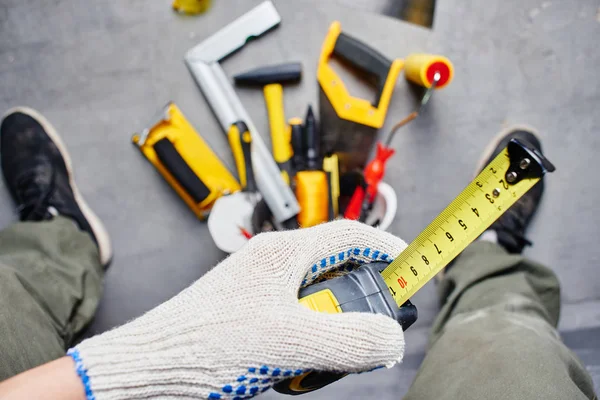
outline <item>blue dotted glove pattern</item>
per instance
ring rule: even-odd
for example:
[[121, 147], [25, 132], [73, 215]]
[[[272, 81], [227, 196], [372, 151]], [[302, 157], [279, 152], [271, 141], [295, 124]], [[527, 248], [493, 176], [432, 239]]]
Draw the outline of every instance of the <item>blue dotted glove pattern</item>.
[[277, 368], [274, 368], [265, 365], [258, 367], [251, 367], [247, 369], [247, 374], [238, 376], [234, 382], [223, 386], [219, 392], [210, 392], [208, 399], [215, 400], [219, 399], [236, 400], [248, 399], [268, 390], [275, 383], [281, 380], [301, 375], [309, 371], [308, 369], [298, 369], [294, 370]]

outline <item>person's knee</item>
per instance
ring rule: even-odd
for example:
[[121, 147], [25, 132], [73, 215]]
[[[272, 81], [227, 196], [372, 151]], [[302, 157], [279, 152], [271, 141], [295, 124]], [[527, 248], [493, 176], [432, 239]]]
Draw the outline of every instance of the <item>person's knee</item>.
[[532, 398], [560, 399], [565, 398], [574, 398], [581, 393], [568, 370], [575, 360], [571, 353], [560, 340], [558, 333], [547, 321], [532, 314], [489, 308], [475, 311], [456, 316], [446, 324], [444, 331], [433, 345], [425, 361], [430, 370], [432, 365], [444, 369], [449, 368], [460, 371], [449, 375], [460, 376], [461, 384], [453, 398], [502, 398], [509, 399]]
[[444, 335], [467, 337], [471, 338], [482, 337], [497, 341], [511, 343], [515, 341], [522, 342], [529, 339], [537, 343], [544, 342], [561, 342], [556, 330], [547, 320], [544, 315], [544, 309], [538, 304], [524, 297], [511, 296], [510, 300], [503, 302], [502, 307], [494, 307], [486, 308], [467, 313], [456, 315], [445, 325]]
[[20, 280], [17, 271], [0, 263], [0, 339], [0, 381], [29, 369], [60, 357], [64, 355], [64, 342], [58, 333], [55, 325], [42, 306], [27, 289], [25, 283]]

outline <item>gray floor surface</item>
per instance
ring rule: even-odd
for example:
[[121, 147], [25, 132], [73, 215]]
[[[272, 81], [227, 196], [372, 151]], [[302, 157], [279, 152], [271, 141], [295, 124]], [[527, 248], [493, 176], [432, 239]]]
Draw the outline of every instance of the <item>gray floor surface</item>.
[[[584, 359], [598, 386], [600, 382], [600, 280], [597, 270], [600, 259], [600, 215], [597, 211], [600, 194], [594, 159], [600, 150], [600, 81], [597, 76], [600, 59], [600, 0], [582, 0], [567, 2], [532, 0], [491, 0], [484, 2], [438, 1], [433, 31], [383, 16], [362, 13], [331, 2], [304, 0], [292, 2], [275, 1], [283, 21], [281, 26], [227, 59], [222, 65], [229, 75], [265, 64], [299, 60], [305, 65], [302, 85], [285, 88], [286, 115], [303, 115], [308, 101], [316, 105], [315, 69], [321, 44], [331, 20], [340, 19], [344, 30], [367, 41], [389, 57], [403, 57], [412, 52], [439, 52], [454, 61], [456, 75], [453, 84], [435, 95], [425, 115], [400, 133], [395, 142], [397, 154], [390, 162], [386, 181], [393, 185], [399, 195], [399, 210], [390, 231], [409, 241], [467, 184], [482, 150], [500, 129], [513, 124], [529, 124], [539, 129], [546, 153], [558, 170], [548, 178], [546, 196], [530, 234], [536, 244], [525, 253], [555, 269], [563, 285], [563, 313], [559, 327], [567, 343]], [[108, 227], [114, 243], [115, 259], [107, 274], [105, 296], [90, 332], [99, 332], [128, 321], [179, 292], [226, 256], [214, 247], [205, 223], [199, 222], [130, 143], [130, 135], [142, 128], [157, 109], [172, 99], [233, 171], [233, 161], [224, 135], [181, 59], [185, 51], [260, 1], [218, 0], [208, 14], [196, 18], [173, 15], [167, 1], [54, 0], [50, 1], [1, 0], [0, 5], [0, 109], [26, 104], [42, 111], [62, 134], [72, 154], [80, 189]], [[403, 367], [353, 377], [304, 398], [395, 399], [405, 393], [424, 354], [427, 331], [438, 309], [432, 282], [415, 296], [421, 319], [407, 333], [407, 354]], [[237, 91], [265, 140], [270, 140], [261, 90], [245, 89]], [[410, 112], [416, 100], [402, 78], [397, 85], [386, 126]], [[17, 219], [7, 192], [0, 182], [0, 227]], [[272, 392], [264, 398], [279, 398]]]

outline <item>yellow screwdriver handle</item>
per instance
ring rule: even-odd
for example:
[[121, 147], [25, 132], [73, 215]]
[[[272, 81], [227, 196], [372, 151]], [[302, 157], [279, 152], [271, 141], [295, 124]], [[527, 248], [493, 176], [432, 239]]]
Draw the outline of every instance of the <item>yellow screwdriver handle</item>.
[[285, 118], [283, 98], [283, 89], [281, 84], [269, 84], [264, 87], [264, 95], [269, 118], [273, 152], [273, 155], [282, 172], [282, 176], [288, 185], [290, 184], [290, 175], [292, 175], [291, 166], [291, 160], [293, 153], [291, 142], [291, 133], [286, 124]]
[[232, 151], [238, 172], [240, 183], [244, 191], [257, 192], [258, 190], [254, 177], [251, 155], [251, 151], [252, 137], [245, 123], [241, 121], [238, 121], [232, 124], [228, 133], [228, 138]]

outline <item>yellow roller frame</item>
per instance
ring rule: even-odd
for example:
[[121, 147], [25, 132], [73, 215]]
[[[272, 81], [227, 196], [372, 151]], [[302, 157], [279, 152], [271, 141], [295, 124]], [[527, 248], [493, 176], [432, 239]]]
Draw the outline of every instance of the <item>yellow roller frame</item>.
[[[241, 190], [239, 183], [188, 121], [183, 114], [175, 104], [169, 103], [165, 110], [168, 117], [163, 119], [150, 128], [143, 144], [139, 145], [140, 139], [140, 134], [133, 135], [132, 140], [150, 162], [184, 201], [199, 219], [204, 219], [215, 201], [224, 194], [231, 193]], [[160, 161], [154, 149], [154, 144], [163, 138], [167, 138], [172, 143], [179, 154], [198, 177], [210, 190], [210, 194], [200, 203], [196, 203], [180, 184]]]

